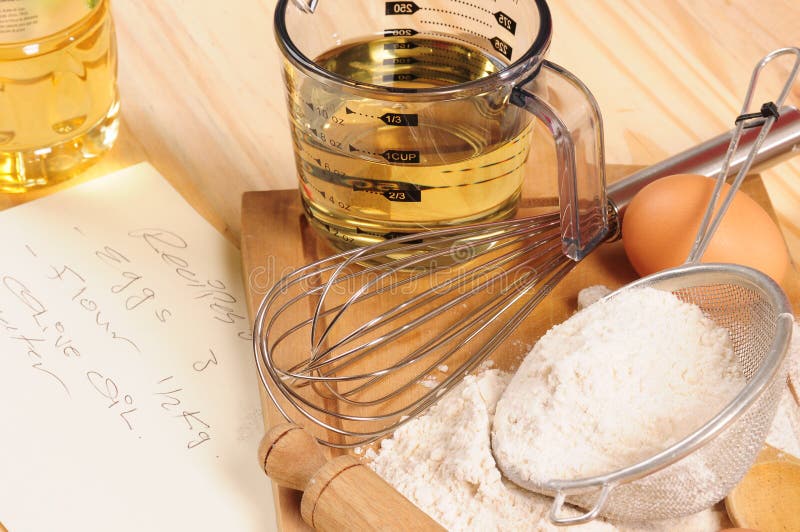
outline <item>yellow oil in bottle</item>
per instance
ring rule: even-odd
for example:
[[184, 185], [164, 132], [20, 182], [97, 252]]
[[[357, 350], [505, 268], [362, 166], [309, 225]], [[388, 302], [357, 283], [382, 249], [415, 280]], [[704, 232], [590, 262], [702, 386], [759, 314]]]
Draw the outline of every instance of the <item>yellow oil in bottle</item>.
[[114, 29], [107, 0], [60, 0], [48, 2], [31, 2], [27, 0], [7, 0], [0, 3], [0, 192], [17, 193], [63, 181], [72, 177], [90, 165], [111, 147], [117, 137], [119, 104], [116, 84], [117, 68]]
[[[523, 166], [529, 153], [532, 123], [530, 114], [509, 103], [509, 91], [461, 96], [443, 101], [384, 100], [353, 97], [297, 74], [287, 67], [291, 122], [302, 198], [310, 222], [337, 247], [342, 249], [367, 244], [400, 234], [472, 222], [500, 219], [512, 215], [521, 189]], [[459, 84], [490, 75], [505, 65], [471, 45], [436, 38], [386, 37], [352, 43], [328, 51], [315, 60], [320, 66], [350, 80], [393, 88], [418, 89]]]

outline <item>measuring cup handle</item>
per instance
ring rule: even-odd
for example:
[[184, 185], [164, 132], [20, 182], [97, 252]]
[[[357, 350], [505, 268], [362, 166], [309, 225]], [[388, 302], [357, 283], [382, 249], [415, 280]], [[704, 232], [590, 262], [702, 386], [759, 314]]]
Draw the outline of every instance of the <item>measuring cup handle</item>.
[[559, 199], [561, 218], [562, 246], [565, 254], [574, 260], [580, 260], [600, 242], [605, 238], [608, 228], [602, 117], [595, 99], [586, 86], [576, 77], [558, 65], [544, 60], [535, 75], [513, 89], [512, 102], [526, 109], [539, 118], [550, 130], [555, 140], [558, 162]]

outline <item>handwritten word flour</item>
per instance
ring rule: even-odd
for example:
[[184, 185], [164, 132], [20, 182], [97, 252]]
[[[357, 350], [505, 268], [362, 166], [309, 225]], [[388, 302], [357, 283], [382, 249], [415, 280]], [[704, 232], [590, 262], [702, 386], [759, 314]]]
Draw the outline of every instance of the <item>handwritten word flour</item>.
[[55, 530], [267, 530], [275, 528], [269, 483], [252, 459], [263, 431], [247, 321], [238, 250], [202, 219], [150, 165], [138, 166], [0, 213], [3, 253], [0, 263], [0, 508], [0, 520], [10, 530], [46, 531]]

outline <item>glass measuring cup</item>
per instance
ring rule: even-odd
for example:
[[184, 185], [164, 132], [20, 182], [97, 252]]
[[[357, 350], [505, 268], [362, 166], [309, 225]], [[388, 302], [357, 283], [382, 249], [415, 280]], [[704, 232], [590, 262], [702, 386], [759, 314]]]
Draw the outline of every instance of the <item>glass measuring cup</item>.
[[309, 222], [340, 249], [371, 243], [400, 234], [501, 218], [513, 215], [523, 179], [523, 165], [529, 153], [533, 116], [540, 118], [554, 137], [558, 161], [558, 188], [564, 253], [578, 260], [607, 233], [602, 122], [598, 106], [588, 89], [573, 74], [542, 58], [551, 40], [551, 15], [544, 0], [496, 0], [487, 7], [477, 0], [357, 1], [278, 0], [275, 15], [276, 38], [284, 57], [284, 75], [301, 197]]

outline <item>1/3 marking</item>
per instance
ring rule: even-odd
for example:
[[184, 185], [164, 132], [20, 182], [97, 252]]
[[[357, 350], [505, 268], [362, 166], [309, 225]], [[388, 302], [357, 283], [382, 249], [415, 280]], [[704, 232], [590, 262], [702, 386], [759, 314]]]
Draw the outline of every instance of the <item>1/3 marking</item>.
[[396, 126], [407, 126], [414, 127], [418, 125], [418, 114], [387, 113], [386, 113], [378, 118], [386, 124]]

